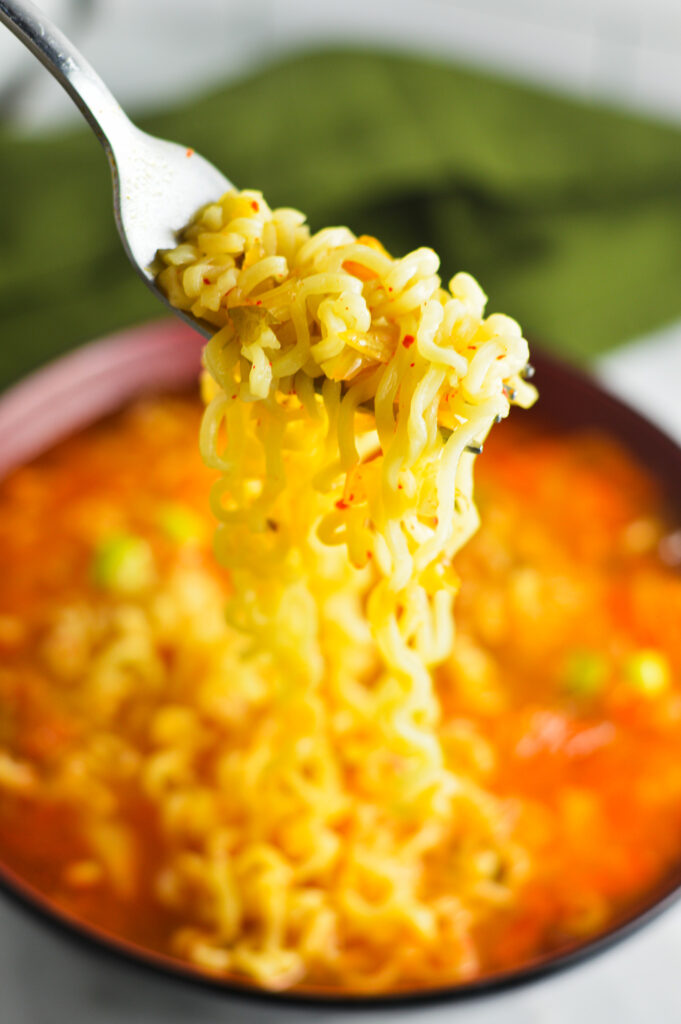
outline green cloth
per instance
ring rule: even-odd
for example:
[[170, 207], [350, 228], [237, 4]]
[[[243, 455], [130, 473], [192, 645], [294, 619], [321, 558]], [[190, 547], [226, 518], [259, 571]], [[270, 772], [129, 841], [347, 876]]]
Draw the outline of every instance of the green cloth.
[[[463, 268], [477, 276], [490, 297], [489, 311], [502, 310], [517, 318], [530, 335], [582, 362], [627, 339], [681, 316], [681, 134], [673, 127], [584, 104], [430, 60], [366, 52], [333, 51], [293, 57], [170, 112], [141, 119], [142, 128], [193, 147], [217, 164], [238, 186], [260, 188], [272, 205], [293, 205], [307, 212], [313, 229], [337, 222], [379, 236], [396, 255], [423, 243], [441, 253], [444, 278]], [[94, 138], [87, 128], [67, 134], [35, 138], [0, 133], [0, 384], [84, 340], [159, 315], [162, 310], [126, 263], [111, 217], [111, 190], [106, 162]]]

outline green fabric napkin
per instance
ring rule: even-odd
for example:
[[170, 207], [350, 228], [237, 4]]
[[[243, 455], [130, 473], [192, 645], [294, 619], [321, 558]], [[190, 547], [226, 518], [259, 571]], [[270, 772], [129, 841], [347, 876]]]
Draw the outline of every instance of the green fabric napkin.
[[[502, 310], [518, 318], [528, 334], [580, 361], [681, 315], [681, 134], [675, 128], [580, 103], [429, 60], [365, 52], [334, 51], [296, 56], [176, 110], [140, 120], [143, 128], [191, 146], [219, 165], [238, 186], [261, 188], [272, 205], [295, 205], [307, 213], [313, 228], [338, 223], [378, 235], [396, 255], [423, 243], [440, 252], [444, 279], [463, 268], [477, 276], [490, 296], [489, 311]], [[87, 128], [61, 136], [30, 138], [0, 133], [0, 383], [5, 383], [60, 352], [90, 338], [160, 314], [161, 309], [129, 267], [113, 227], [109, 173], [100, 148]]]

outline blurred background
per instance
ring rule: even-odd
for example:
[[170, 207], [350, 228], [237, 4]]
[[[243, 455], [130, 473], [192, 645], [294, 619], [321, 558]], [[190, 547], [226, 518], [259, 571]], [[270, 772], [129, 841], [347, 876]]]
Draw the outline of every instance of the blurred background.
[[[123, 103], [135, 112], [171, 105], [177, 98], [238, 77], [276, 57], [336, 41], [445, 56], [587, 98], [599, 98], [676, 121], [681, 120], [681, 7], [673, 0], [473, 0], [345, 0], [342, 5], [306, 0], [194, 0], [190, 4], [171, 0], [44, 0], [42, 7], [65, 25]], [[16, 98], [14, 117], [33, 128], [78, 117], [66, 99], [38, 72]], [[28, 78], [32, 68], [13, 41], [0, 36], [0, 61], [3, 98], [22, 73]], [[209, 30], [198, 27], [206, 20]]]
[[[446, 274], [465, 268], [479, 276], [495, 307], [515, 315], [534, 338], [583, 363], [681, 438], [681, 130], [681, 7], [676, 0], [350, 0], [335, 4], [305, 0], [43, 0], [43, 7], [71, 37], [141, 126], [198, 148], [241, 186], [261, 188], [273, 202], [304, 208], [315, 228], [334, 221], [380, 234], [396, 252], [421, 243], [436, 245]], [[99, 147], [60, 88], [8, 32], [0, 30], [0, 387], [62, 351], [93, 337], [160, 314], [160, 309], [128, 268], [113, 228], [109, 175]], [[0, 906], [0, 1018], [10, 1024], [141, 1024], [261, 1020], [255, 1006], [229, 1018], [216, 997], [173, 992], [146, 975], [131, 989], [114, 966], [90, 959], [1, 901]], [[681, 912], [676, 910], [619, 949], [578, 971], [507, 996], [501, 1011], [495, 1002], [457, 1008], [457, 1020], [479, 1024], [560, 1024], [681, 1020]]]
[[[442, 254], [444, 276], [465, 268], [481, 278], [492, 305], [517, 317], [531, 337], [583, 363], [623, 345], [645, 339], [643, 357], [637, 345], [605, 364], [612, 385], [635, 390], [656, 356], [681, 377], [677, 324], [681, 319], [681, 135], [681, 7], [672, 0], [402, 0], [346, 0], [341, 4], [303, 0], [43, 0], [43, 7], [73, 38], [129, 112], [147, 129], [193, 146], [215, 162], [241, 187], [260, 187], [272, 202], [304, 208], [314, 227], [341, 222], [380, 235], [396, 253], [425, 242]], [[159, 315], [153, 300], [130, 274], [111, 226], [109, 181], [101, 155], [68, 97], [7, 31], [0, 32], [0, 191], [14, 200], [0, 209], [0, 232], [10, 243], [0, 255], [0, 306], [3, 328], [24, 344], [0, 349], [0, 383], [6, 383], [63, 350], [93, 337]], [[676, 398], [656, 389], [648, 410], [668, 424], [674, 422]]]

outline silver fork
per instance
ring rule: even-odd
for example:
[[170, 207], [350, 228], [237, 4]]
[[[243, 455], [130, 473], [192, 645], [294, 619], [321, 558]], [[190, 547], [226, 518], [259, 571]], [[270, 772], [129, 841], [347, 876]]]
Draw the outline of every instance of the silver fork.
[[91, 66], [61, 31], [29, 0], [0, 0], [0, 19], [56, 78], [78, 107], [105, 149], [113, 177], [114, 217], [125, 250], [134, 268], [159, 300], [193, 327], [208, 337], [215, 328], [173, 307], [156, 285], [152, 265], [159, 249], [170, 248], [177, 244], [176, 233], [187, 224], [199, 208], [235, 186], [210, 163], [190, 148], [151, 136], [134, 125]]
[[[61, 31], [29, 0], [0, 0], [0, 19], [48, 69], [74, 101], [103, 145], [109, 161], [113, 179], [115, 221], [125, 250], [134, 268], [157, 298], [176, 315], [208, 338], [216, 331], [214, 326], [172, 306], [157, 285], [152, 267], [158, 250], [172, 248], [176, 243], [178, 234], [200, 207], [235, 187], [222, 173], [192, 149], [148, 135], [133, 124], [91, 66]], [[482, 452], [482, 444], [473, 443], [465, 447], [472, 455]], [[315, 378], [315, 387], [319, 388], [322, 378]]]

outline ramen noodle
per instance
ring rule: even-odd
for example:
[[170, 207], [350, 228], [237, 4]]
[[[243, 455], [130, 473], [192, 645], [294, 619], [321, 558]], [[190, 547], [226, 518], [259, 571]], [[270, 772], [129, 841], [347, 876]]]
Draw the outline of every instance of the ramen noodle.
[[[454, 638], [452, 603], [459, 584], [451, 560], [479, 525], [473, 495], [473, 461], [493, 423], [507, 415], [511, 404], [530, 405], [536, 393], [522, 378], [529, 352], [518, 323], [503, 315], [484, 316], [485, 296], [473, 278], [460, 272], [442, 289], [436, 253], [426, 247], [394, 260], [374, 238], [331, 227], [311, 236], [300, 212], [287, 209], [271, 211], [259, 192], [233, 192], [203, 209], [175, 249], [164, 253], [159, 282], [172, 303], [215, 327], [205, 352], [207, 406], [200, 436], [205, 464], [219, 472], [210, 501], [218, 521], [215, 549], [233, 584], [227, 617], [262, 664], [278, 707], [226, 768], [225, 782], [243, 799], [253, 837], [220, 854], [232, 858], [234, 898], [248, 901], [241, 915], [257, 925], [243, 932], [232, 909], [228, 934], [209, 932], [186, 940], [274, 987], [300, 979], [311, 959], [337, 972], [345, 984], [376, 985], [398, 971], [398, 958], [387, 955], [405, 933], [418, 936], [428, 956], [450, 940], [455, 897], [465, 918], [508, 898], [520, 861], [496, 802], [448, 765], [437, 729], [440, 715], [431, 669], [450, 655]], [[424, 863], [430, 856], [457, 858], [464, 847], [472, 861], [490, 865], [471, 888], [428, 899], [425, 894]], [[358, 942], [374, 950], [365, 964], [354, 964]], [[195, 869], [199, 878], [210, 874], [210, 858]]]

